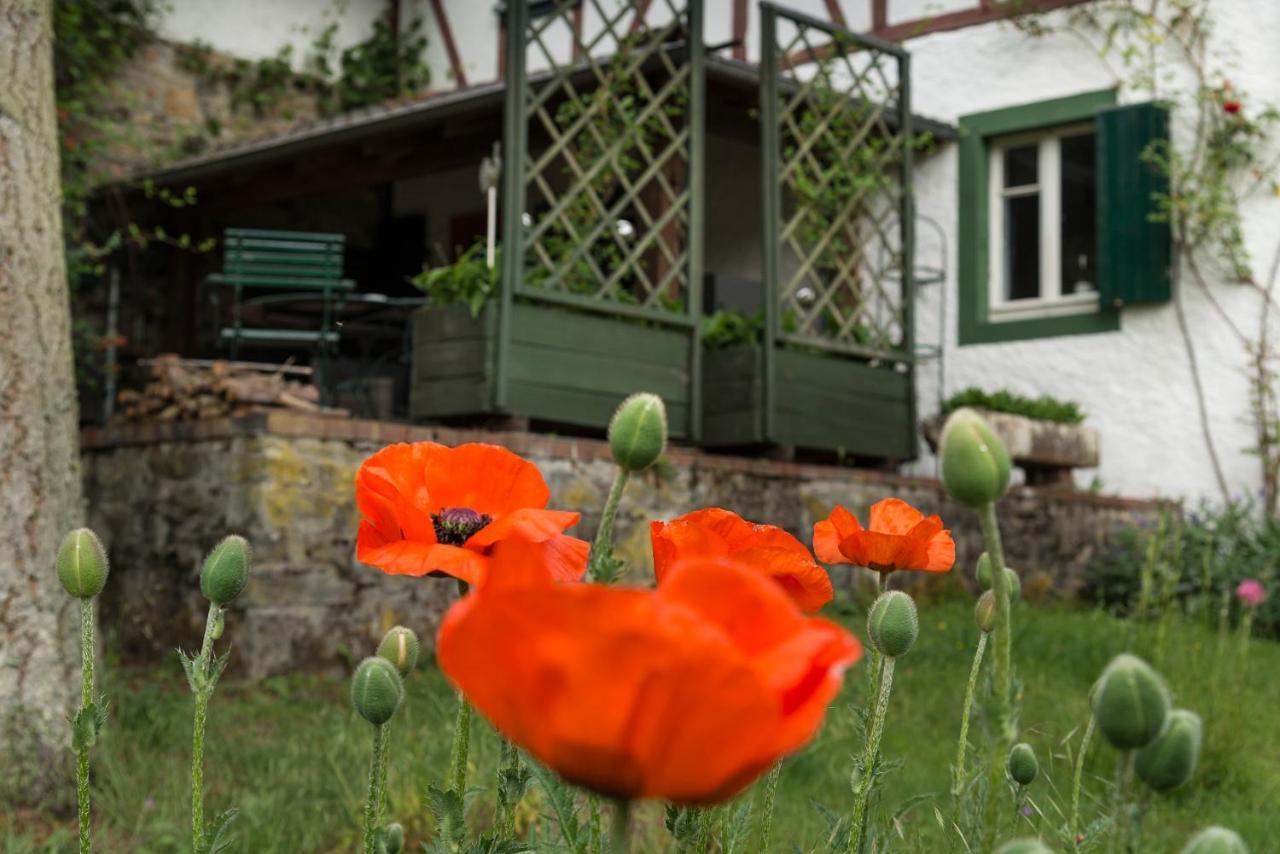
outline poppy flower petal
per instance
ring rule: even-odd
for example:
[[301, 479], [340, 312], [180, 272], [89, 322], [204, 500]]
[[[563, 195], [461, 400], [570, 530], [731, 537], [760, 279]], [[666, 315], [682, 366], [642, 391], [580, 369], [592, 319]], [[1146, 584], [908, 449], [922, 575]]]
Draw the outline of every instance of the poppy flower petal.
[[854, 516], [845, 507], [837, 505], [831, 512], [826, 520], [821, 520], [814, 524], [813, 540], [814, 552], [818, 560], [831, 564], [847, 563], [849, 561], [840, 550], [840, 542], [862, 529]]
[[462, 444], [452, 448], [434, 443], [418, 443], [424, 447], [422, 454], [425, 464], [424, 479], [433, 510], [462, 507], [495, 517], [526, 507], [544, 508], [549, 500], [549, 489], [536, 466], [503, 447], [482, 443]]
[[472, 584], [481, 582], [486, 572], [488, 560], [478, 552], [449, 545], [408, 540], [383, 541], [370, 524], [362, 523], [357, 538], [357, 560], [393, 575], [420, 576], [435, 572], [442, 573]]
[[848, 563], [863, 567], [881, 569], [891, 569], [906, 568], [899, 558], [909, 551], [909, 544], [902, 536], [868, 530], [863, 530], [841, 541], [840, 550]]
[[709, 530], [719, 536], [725, 543], [728, 554], [734, 554], [748, 549], [765, 547], [782, 549], [808, 555], [808, 549], [796, 538], [784, 529], [776, 526], [753, 523], [731, 511], [720, 508], [704, 508], [678, 517], [672, 524], [681, 524]]
[[886, 534], [899, 535], [906, 534], [925, 517], [920, 511], [898, 498], [886, 498], [871, 506], [868, 529]]
[[833, 588], [829, 577], [824, 569], [814, 562], [807, 552], [798, 554], [788, 549], [774, 548], [758, 548], [739, 553], [733, 556], [757, 571], [762, 572], [783, 588], [794, 602], [806, 613], [815, 613], [833, 599]]
[[400, 444], [385, 447], [362, 463], [356, 475], [356, 500], [361, 513], [389, 538], [399, 535], [411, 539], [436, 542], [430, 517], [431, 501], [424, 478], [426, 446], [434, 443]]
[[515, 537], [537, 543], [544, 542], [559, 535], [566, 529], [576, 524], [582, 516], [577, 512], [549, 510], [540, 508], [527, 507], [518, 509], [500, 516], [470, 537], [465, 545], [469, 547], [483, 548], [492, 545], [500, 540]]
[[702, 557], [720, 557], [728, 554], [728, 545], [721, 537], [708, 528], [689, 523], [686, 517], [668, 522], [655, 521], [650, 523], [650, 535], [656, 581], [661, 585], [670, 567], [680, 560]]

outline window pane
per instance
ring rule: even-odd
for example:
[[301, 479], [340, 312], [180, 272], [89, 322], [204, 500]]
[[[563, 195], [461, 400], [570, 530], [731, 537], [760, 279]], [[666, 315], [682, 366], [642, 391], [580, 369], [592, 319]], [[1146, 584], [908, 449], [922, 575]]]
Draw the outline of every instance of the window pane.
[[1061, 185], [1062, 251], [1061, 288], [1063, 296], [1096, 291], [1096, 253], [1095, 196], [1096, 186], [1095, 163], [1095, 139], [1092, 133], [1062, 138], [1061, 143]]
[[1008, 188], [1026, 185], [1033, 185], [1037, 183], [1038, 144], [1030, 144], [1006, 149], [1004, 157], [1004, 186]]
[[1005, 300], [1013, 300], [1036, 298], [1040, 296], [1040, 255], [1039, 234], [1040, 230], [1039, 193], [1005, 199], [1005, 227], [1004, 231], [1005, 253]]

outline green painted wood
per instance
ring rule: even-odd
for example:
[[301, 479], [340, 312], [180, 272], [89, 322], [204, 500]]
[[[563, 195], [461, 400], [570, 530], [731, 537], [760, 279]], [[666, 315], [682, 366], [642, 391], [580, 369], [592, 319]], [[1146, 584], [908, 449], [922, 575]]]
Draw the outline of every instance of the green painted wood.
[[680, 331], [630, 320], [621, 320], [604, 315], [573, 311], [520, 302], [513, 307], [512, 324], [512, 341], [546, 347], [567, 347], [574, 350], [623, 356], [627, 359], [667, 365], [679, 365], [681, 356], [687, 356], [688, 336]]
[[1168, 178], [1158, 167], [1142, 160], [1149, 148], [1169, 145], [1169, 115], [1166, 107], [1152, 102], [1113, 107], [1098, 112], [1096, 137], [1098, 282], [1100, 300], [1106, 305], [1145, 304], [1169, 301], [1172, 294], [1171, 270], [1172, 244], [1169, 222], [1151, 221], [1157, 210], [1156, 195], [1168, 193]]

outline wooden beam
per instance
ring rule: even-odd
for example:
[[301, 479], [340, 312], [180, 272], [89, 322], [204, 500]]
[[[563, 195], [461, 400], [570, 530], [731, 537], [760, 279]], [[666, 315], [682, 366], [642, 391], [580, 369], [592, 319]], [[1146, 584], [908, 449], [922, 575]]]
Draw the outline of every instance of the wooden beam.
[[572, 17], [573, 38], [572, 53], [572, 58], [575, 63], [581, 59], [583, 54], [583, 5], [580, 3], [573, 8]]
[[879, 32], [884, 30], [887, 26], [887, 0], [872, 0], [871, 5], [871, 14], [872, 32]]
[[456, 86], [467, 86], [465, 70], [456, 46], [448, 19], [444, 9], [442, 0], [430, 0], [433, 8], [454, 76]]
[[830, 19], [832, 23], [842, 28], [847, 28], [847, 23], [842, 10], [839, 4], [839, 0], [825, 0], [825, 5]]
[[635, 4], [635, 14], [629, 27], [628, 34], [633, 34], [639, 31], [645, 23], [645, 19], [647, 15], [651, 0], [638, 0]]
[[747, 57], [746, 35], [748, 26], [749, 0], [734, 0], [732, 24], [732, 37], [734, 41], [732, 55], [735, 60], [745, 61]]

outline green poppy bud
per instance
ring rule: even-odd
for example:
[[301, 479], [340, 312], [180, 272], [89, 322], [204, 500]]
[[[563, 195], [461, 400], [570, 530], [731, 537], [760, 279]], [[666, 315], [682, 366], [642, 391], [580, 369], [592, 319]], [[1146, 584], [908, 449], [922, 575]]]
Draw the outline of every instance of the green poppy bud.
[[1157, 738], [1137, 753], [1135, 759], [1135, 770], [1139, 777], [1154, 790], [1162, 792], [1172, 790], [1186, 783], [1195, 772], [1202, 741], [1202, 724], [1198, 714], [1182, 709], [1176, 709], [1169, 712], [1165, 728]]
[[377, 655], [392, 663], [402, 677], [406, 677], [416, 665], [420, 651], [419, 639], [413, 631], [403, 626], [396, 626], [389, 631], [380, 644], [377, 651]]
[[247, 583], [248, 569], [251, 557], [251, 551], [248, 542], [240, 535], [230, 535], [217, 544], [205, 559], [200, 575], [201, 593], [210, 601], [223, 606], [233, 601], [243, 590]]
[[1030, 838], [1023, 838], [1004, 843], [996, 849], [995, 854], [1053, 854], [1053, 851], [1038, 839]]
[[871, 607], [868, 618], [868, 634], [875, 648], [885, 656], [898, 657], [909, 651], [918, 636], [918, 618], [916, 606], [911, 597], [902, 591], [887, 591], [878, 597]]
[[1038, 763], [1034, 751], [1030, 745], [1024, 742], [1016, 743], [1011, 749], [1007, 761], [1007, 768], [1012, 779], [1021, 786], [1028, 786], [1034, 781], [1038, 773]]
[[1182, 850], [1182, 854], [1249, 854], [1249, 849], [1241, 838], [1235, 831], [1217, 826], [1211, 826], [1197, 833]]
[[109, 572], [108, 560], [101, 542], [94, 532], [87, 528], [79, 528], [66, 535], [59, 548], [55, 561], [57, 575], [64, 589], [72, 596], [82, 599], [90, 599], [98, 595], [104, 588]]
[[945, 424], [939, 443], [943, 480], [953, 498], [971, 507], [979, 507], [995, 501], [1003, 494], [1008, 485], [1011, 464], [1007, 449], [987, 423], [974, 410], [963, 408], [953, 412]]
[[403, 683], [395, 665], [383, 658], [375, 656], [364, 659], [357, 668], [353, 677], [351, 689], [351, 700], [353, 706], [361, 716], [374, 725], [381, 725], [391, 719], [403, 697]]
[[[988, 553], [984, 552], [979, 558], [976, 567], [976, 577], [984, 590], [992, 588], [992, 582], [991, 561]], [[1021, 589], [1020, 577], [1016, 571], [1006, 565], [1004, 569], [1009, 596], [1011, 602], [1017, 601], [1020, 597]]]
[[648, 393], [637, 393], [626, 398], [620, 405], [611, 419], [608, 430], [608, 438], [612, 455], [617, 465], [629, 472], [637, 472], [647, 468], [658, 460], [665, 449], [668, 431], [665, 405], [659, 396]]
[[986, 590], [976, 603], [974, 614], [977, 625], [984, 634], [988, 634], [994, 629], [996, 622], [996, 603], [994, 591]]
[[1162, 677], [1144, 661], [1130, 654], [1119, 654], [1107, 666], [1090, 693], [1093, 716], [1098, 727], [1113, 747], [1122, 750], [1138, 749], [1152, 742], [1163, 730], [1170, 705], [1169, 692]]
[[399, 854], [403, 851], [404, 841], [404, 830], [402, 825], [396, 822], [392, 822], [383, 827], [381, 835], [381, 851], [385, 854]]

